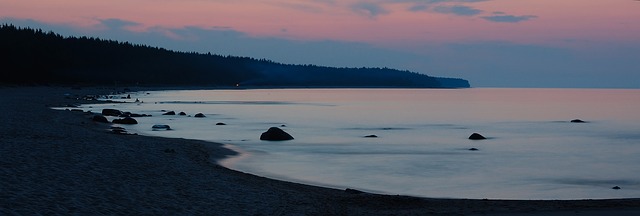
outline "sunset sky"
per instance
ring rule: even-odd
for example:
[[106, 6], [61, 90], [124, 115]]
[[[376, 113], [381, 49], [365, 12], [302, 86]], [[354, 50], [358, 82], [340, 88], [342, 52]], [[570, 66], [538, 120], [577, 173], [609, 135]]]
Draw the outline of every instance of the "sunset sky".
[[39, 28], [69, 36], [90, 36], [161, 47], [174, 50], [263, 58], [283, 63], [347, 67], [386, 67], [413, 71], [440, 77], [456, 77], [468, 79], [473, 87], [525, 87], [640, 88], [640, 1], [633, 0], [341, 0], [77, 0], [0, 0], [0, 22], [23, 27]]

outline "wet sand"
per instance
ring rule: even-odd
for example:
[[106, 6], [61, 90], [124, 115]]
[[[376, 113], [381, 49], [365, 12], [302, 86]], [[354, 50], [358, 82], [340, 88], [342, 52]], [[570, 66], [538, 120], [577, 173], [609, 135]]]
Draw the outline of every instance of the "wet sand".
[[83, 103], [97, 103], [80, 99], [87, 95], [102, 95], [123, 89], [88, 87], [77, 89], [66, 87], [5, 87], [0, 87], [0, 195], [0, 215], [33, 215], [37, 214], [58, 215], [104, 215], [137, 215], [141, 214], [160, 215], [439, 215], [640, 215], [640, 199], [574, 200], [485, 200], [463, 199], [436, 199], [405, 196], [362, 193], [344, 188], [327, 188], [275, 180], [233, 170], [218, 165], [215, 161], [238, 153], [225, 148], [220, 144], [195, 140], [115, 134], [109, 130], [110, 124], [93, 122], [91, 113], [87, 113], [69, 106], [69, 110], [54, 110], [49, 107], [59, 107]]

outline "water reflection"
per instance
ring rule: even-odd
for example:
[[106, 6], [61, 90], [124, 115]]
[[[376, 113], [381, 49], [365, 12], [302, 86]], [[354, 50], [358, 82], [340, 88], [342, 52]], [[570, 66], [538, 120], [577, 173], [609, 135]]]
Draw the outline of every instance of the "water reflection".
[[[262, 90], [166, 91], [131, 96], [145, 101], [143, 105], [117, 104], [120, 109], [140, 113], [154, 114], [152, 118], [140, 118], [139, 124], [126, 129], [147, 135], [191, 138], [228, 143], [243, 152], [242, 157], [226, 161], [225, 165], [240, 170], [274, 178], [369, 191], [432, 197], [549, 199], [640, 197], [640, 191], [636, 179], [640, 179], [640, 122], [640, 90], [581, 89], [280, 89]], [[282, 127], [296, 139], [284, 142], [265, 142], [258, 139], [260, 134], [270, 126]], [[212, 113], [205, 119], [165, 117], [158, 114], [159, 110]], [[171, 124], [172, 131], [154, 132], [150, 130], [152, 124]], [[474, 141], [466, 139], [474, 131], [492, 139]], [[95, 111], [112, 105], [92, 105]], [[215, 126], [221, 119], [225, 119], [226, 127]], [[582, 119], [588, 123], [571, 123], [571, 119]], [[378, 138], [363, 138], [374, 133]], [[611, 190], [618, 184], [623, 190]], [[479, 151], [468, 151], [475, 147]]]

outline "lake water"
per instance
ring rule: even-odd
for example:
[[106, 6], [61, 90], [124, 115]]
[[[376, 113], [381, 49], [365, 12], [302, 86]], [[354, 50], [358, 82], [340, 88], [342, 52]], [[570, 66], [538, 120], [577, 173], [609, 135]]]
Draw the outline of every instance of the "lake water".
[[[444, 198], [554, 199], [615, 198], [640, 197], [640, 90], [608, 89], [509, 89], [471, 88], [467, 89], [281, 89], [157, 91], [131, 93], [131, 99], [122, 99], [130, 103], [139, 98], [143, 103], [87, 105], [82, 108], [98, 113], [104, 108], [112, 108], [154, 116], [138, 118], [138, 125], [119, 125], [131, 132], [152, 136], [190, 138], [224, 143], [243, 154], [223, 161], [222, 165], [238, 170], [272, 178], [343, 189], [351, 188], [370, 192]], [[280, 127], [296, 139], [288, 141], [259, 141], [261, 133], [274, 126]], [[155, 124], [168, 124], [174, 129], [169, 131], [155, 131], [150, 128]], [[474, 141], [467, 138], [476, 131], [489, 139]], [[184, 112], [191, 116], [162, 116], [165, 111]], [[204, 113], [206, 118], [192, 118], [195, 113]], [[573, 119], [582, 119], [588, 123], [569, 123]], [[364, 138], [368, 135], [377, 135], [377, 138]], [[227, 125], [215, 125], [221, 121]]]

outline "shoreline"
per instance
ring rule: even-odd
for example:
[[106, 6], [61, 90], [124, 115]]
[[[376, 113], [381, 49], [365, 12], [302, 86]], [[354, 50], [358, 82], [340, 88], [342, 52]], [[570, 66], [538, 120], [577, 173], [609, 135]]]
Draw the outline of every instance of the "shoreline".
[[[3, 141], [0, 162], [2, 169], [0, 214], [56, 214], [60, 215], [77, 214], [216, 214], [253, 215], [257, 214], [282, 215], [384, 215], [392, 214], [409, 215], [439, 214], [484, 215], [509, 215], [554, 214], [593, 215], [606, 214], [629, 215], [640, 213], [640, 198], [629, 199], [577, 200], [500, 200], [444, 199], [365, 193], [347, 189], [343, 190], [276, 180], [229, 169], [218, 164], [220, 159], [237, 153], [221, 144], [196, 140], [113, 134], [108, 132], [109, 124], [91, 122], [91, 114], [76, 111], [54, 110], [50, 108], [82, 103], [84, 104], [97, 102], [74, 99], [86, 95], [105, 95], [117, 90], [112, 88], [90, 87], [75, 88], [65, 87], [12, 87], [0, 86], [0, 110], [7, 114], [0, 123], [5, 129], [1, 130], [0, 137]], [[134, 91], [173, 89], [187, 89], [191, 88], [135, 87]]]

